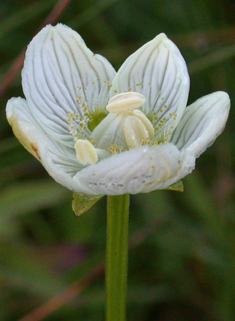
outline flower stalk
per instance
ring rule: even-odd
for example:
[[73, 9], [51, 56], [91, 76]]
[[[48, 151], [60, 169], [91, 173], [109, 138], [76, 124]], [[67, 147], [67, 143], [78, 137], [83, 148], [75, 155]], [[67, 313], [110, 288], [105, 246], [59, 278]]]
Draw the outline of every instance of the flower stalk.
[[129, 193], [124, 195], [114, 196], [108, 196], [107, 211], [107, 228], [106, 263], [106, 321], [126, 321], [126, 304], [127, 282], [128, 249], [128, 233], [129, 211]]

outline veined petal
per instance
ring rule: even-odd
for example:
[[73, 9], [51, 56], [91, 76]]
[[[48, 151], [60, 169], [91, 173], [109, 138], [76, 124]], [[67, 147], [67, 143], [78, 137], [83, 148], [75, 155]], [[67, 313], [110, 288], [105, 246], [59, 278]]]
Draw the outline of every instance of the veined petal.
[[96, 148], [99, 148], [109, 150], [109, 149], [113, 144], [117, 146], [119, 148], [120, 146], [122, 151], [128, 149], [123, 132], [123, 128], [124, 126], [125, 120], [128, 116], [128, 114], [118, 114], [110, 113], [100, 123], [94, 130], [91, 135], [92, 140], [96, 143], [95, 144]]
[[67, 114], [72, 113], [79, 114], [79, 107], [85, 102], [92, 111], [97, 104], [102, 104], [98, 108], [105, 109], [108, 97], [109, 85], [103, 82], [112, 81], [115, 71], [109, 62], [101, 56], [93, 54], [86, 46], [83, 40], [75, 31], [64, 25], [59, 24], [54, 27], [49, 25], [42, 29], [33, 39], [29, 45], [26, 54], [24, 66], [22, 73], [22, 83], [24, 92], [30, 109], [41, 128], [49, 135], [57, 140], [63, 140], [64, 144], [70, 146], [74, 143], [68, 129], [68, 122]]
[[168, 179], [163, 182], [159, 182], [161, 183], [154, 186], [156, 187], [152, 188], [151, 187], [151, 191], [157, 189], [165, 189], [169, 187], [173, 184], [184, 178], [185, 176], [189, 174], [193, 171], [195, 167], [195, 163], [196, 159], [194, 155], [189, 151], [188, 150], [184, 150], [181, 152], [181, 156], [179, 162], [179, 169], [175, 176]]
[[200, 98], [191, 105], [186, 108], [186, 111], [182, 119], [172, 136], [172, 141], [179, 149], [183, 150], [187, 150], [197, 157], [207, 149], [221, 133], [225, 126], [228, 117], [230, 106], [230, 100], [228, 94], [224, 92], [216, 92]]
[[[97, 195], [101, 194], [114, 195], [127, 194], [125, 193], [133, 194], [152, 191], [157, 188], [165, 188], [172, 184], [177, 180], [179, 180], [178, 175], [181, 168], [180, 159], [181, 161], [181, 154], [177, 148], [171, 143], [167, 143], [152, 147], [146, 146], [142, 146], [107, 158], [92, 166], [85, 168], [74, 176], [74, 180], [83, 186], [84, 193]], [[166, 181], [169, 181], [169, 185], [166, 187]], [[177, 176], [175, 181], [172, 179]]]
[[75, 151], [66, 147], [55, 144], [50, 140], [35, 122], [30, 113], [30, 111], [26, 101], [21, 98], [13, 98], [8, 101], [6, 110], [8, 122], [12, 127], [14, 134], [24, 147], [35, 157], [39, 160], [51, 176], [60, 184], [72, 190], [80, 190], [79, 182], [75, 182], [72, 178], [80, 168], [75, 156]]
[[186, 64], [180, 52], [173, 42], [167, 38], [165, 34], [160, 34], [151, 41], [147, 43], [128, 58], [120, 68], [113, 81], [113, 86], [110, 92], [111, 96], [121, 92], [134, 91], [143, 94], [147, 100], [142, 110], [147, 114], [154, 113], [152, 112], [160, 113], [160, 118], [166, 117], [170, 114], [176, 113], [177, 115], [176, 125], [179, 121], [185, 108], [187, 102], [189, 90], [189, 78]]

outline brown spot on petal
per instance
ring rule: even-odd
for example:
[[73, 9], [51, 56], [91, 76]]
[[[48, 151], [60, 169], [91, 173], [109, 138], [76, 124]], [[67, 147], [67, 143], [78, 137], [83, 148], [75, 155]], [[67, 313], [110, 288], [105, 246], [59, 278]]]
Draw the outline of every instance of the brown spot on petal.
[[31, 147], [35, 153], [39, 160], [40, 158], [41, 160], [41, 158], [38, 152], [38, 148], [33, 144], [30, 144]]

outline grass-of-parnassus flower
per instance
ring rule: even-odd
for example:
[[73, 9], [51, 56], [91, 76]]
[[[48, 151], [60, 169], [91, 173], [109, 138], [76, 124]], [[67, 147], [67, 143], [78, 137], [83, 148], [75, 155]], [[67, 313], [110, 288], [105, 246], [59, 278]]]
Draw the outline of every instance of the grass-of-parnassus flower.
[[159, 189], [167, 188], [191, 172], [195, 166], [195, 159], [210, 146], [223, 129], [228, 116], [230, 105], [229, 96], [223, 92], [215, 92], [199, 99], [191, 105], [186, 107], [189, 91], [189, 78], [186, 64], [180, 52], [173, 42], [167, 38], [165, 34], [160, 34], [140, 48], [126, 60], [117, 73], [108, 61], [100, 55], [96, 55], [88, 49], [80, 36], [67, 26], [59, 24], [55, 27], [48, 25], [37, 34], [28, 47], [22, 73], [22, 84], [25, 98], [12, 98], [7, 103], [7, 117], [15, 135], [25, 148], [39, 160], [51, 176], [59, 183], [76, 192], [91, 195], [114, 195], [144, 193]]

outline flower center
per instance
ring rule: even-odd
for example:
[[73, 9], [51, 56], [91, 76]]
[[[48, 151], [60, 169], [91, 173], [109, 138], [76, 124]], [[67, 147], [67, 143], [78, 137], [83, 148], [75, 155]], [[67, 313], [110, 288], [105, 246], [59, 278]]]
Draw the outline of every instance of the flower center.
[[92, 118], [89, 114], [88, 109], [85, 103], [80, 106], [81, 116], [79, 117], [73, 114], [68, 114], [68, 122], [70, 127], [70, 131], [74, 137], [75, 143], [74, 147], [76, 152], [76, 156], [79, 162], [83, 164], [95, 164], [97, 161], [114, 154], [144, 145], [155, 145], [159, 143], [167, 142], [172, 133], [174, 122], [176, 118], [175, 114], [169, 114], [169, 117], [160, 117], [164, 110], [160, 110], [158, 113], [154, 112], [150, 115], [151, 122], [147, 117], [139, 108], [144, 106], [146, 99], [142, 94], [135, 92], [125, 92], [113, 96], [108, 102], [106, 108], [109, 113], [91, 132], [88, 127], [88, 122], [92, 122]]

